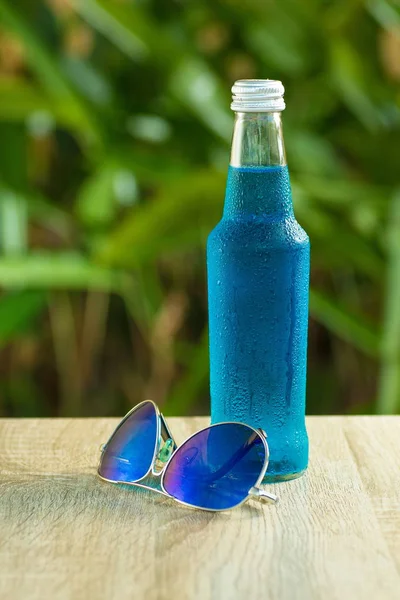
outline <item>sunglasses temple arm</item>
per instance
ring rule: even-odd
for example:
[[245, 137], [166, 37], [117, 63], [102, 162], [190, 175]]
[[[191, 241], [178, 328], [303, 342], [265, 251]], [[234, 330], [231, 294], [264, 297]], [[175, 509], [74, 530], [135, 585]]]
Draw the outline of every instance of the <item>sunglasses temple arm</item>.
[[278, 497], [275, 495], [266, 491], [256, 487], [252, 487], [249, 493], [250, 495], [251, 496], [260, 500], [276, 503], [278, 502]]

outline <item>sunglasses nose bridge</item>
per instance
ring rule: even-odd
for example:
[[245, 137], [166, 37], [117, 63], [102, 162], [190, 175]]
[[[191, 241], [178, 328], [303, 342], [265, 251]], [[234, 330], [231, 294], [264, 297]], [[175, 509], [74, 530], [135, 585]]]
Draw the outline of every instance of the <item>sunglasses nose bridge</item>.
[[154, 476], [160, 476], [164, 470], [169, 460], [176, 448], [176, 444], [173, 438], [168, 437], [166, 440], [164, 440], [156, 456], [153, 469], [152, 470]]
[[163, 463], [167, 463], [173, 452], [175, 448], [175, 444], [173, 439], [172, 438], [168, 438], [164, 443], [160, 449], [157, 456], [157, 460]]

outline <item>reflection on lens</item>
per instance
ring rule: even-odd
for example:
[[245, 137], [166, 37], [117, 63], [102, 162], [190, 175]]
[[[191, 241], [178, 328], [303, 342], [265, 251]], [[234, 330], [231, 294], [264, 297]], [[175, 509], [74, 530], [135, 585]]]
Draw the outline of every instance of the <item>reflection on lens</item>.
[[163, 478], [163, 484], [165, 491], [175, 498], [190, 505], [208, 509], [221, 510], [231, 508], [241, 503], [248, 495], [250, 489], [256, 485], [266, 461], [266, 445], [259, 434], [245, 425], [236, 423], [228, 423], [215, 425], [197, 433], [179, 448], [167, 466]]
[[134, 482], [143, 478], [150, 469], [154, 456], [157, 438], [157, 415], [153, 403], [145, 402], [135, 410], [122, 422], [109, 441], [103, 453], [99, 470], [99, 474], [106, 479], [117, 482]]

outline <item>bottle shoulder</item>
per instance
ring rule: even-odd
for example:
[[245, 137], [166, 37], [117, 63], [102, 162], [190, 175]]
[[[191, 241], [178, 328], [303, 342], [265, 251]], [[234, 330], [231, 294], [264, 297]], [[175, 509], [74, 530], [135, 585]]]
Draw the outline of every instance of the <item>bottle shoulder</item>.
[[258, 247], [272, 247], [276, 249], [280, 247], [308, 247], [310, 243], [308, 235], [294, 217], [270, 221], [265, 219], [259, 218], [233, 219], [229, 219], [223, 218], [211, 232], [208, 238], [208, 246], [235, 243], [235, 245], [249, 247], [249, 245], [254, 245]]

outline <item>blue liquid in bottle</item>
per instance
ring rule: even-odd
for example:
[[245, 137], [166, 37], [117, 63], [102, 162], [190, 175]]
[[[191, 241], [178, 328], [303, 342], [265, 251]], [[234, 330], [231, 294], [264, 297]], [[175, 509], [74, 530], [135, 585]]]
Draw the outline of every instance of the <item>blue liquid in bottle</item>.
[[279, 481], [299, 476], [308, 466], [308, 440], [305, 424], [305, 401], [309, 275], [309, 238], [294, 218], [288, 169], [286, 165], [230, 166], [229, 170], [223, 218], [209, 236], [207, 252], [209, 312], [211, 412], [212, 422], [237, 421], [265, 429], [270, 450], [270, 462], [264, 481]]

